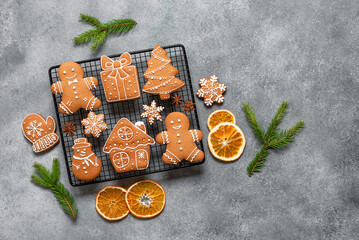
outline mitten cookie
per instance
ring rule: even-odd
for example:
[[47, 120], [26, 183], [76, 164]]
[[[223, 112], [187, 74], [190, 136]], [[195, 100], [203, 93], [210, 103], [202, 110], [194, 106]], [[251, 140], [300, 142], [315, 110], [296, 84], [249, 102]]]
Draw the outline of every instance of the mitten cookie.
[[74, 152], [72, 159], [72, 170], [76, 178], [82, 180], [87, 181], [91, 180], [95, 178], [100, 174], [102, 167], [102, 163], [100, 159], [99, 160], [92, 150], [92, 144], [88, 142], [87, 138], [78, 138], [74, 140], [75, 145], [72, 148]]
[[184, 87], [185, 83], [181, 80], [175, 77], [178, 73], [178, 69], [177, 69], [171, 65], [172, 60], [167, 56], [167, 52], [161, 47], [157, 44], [151, 53], [151, 58], [147, 61], [148, 68], [143, 75], [148, 81], [143, 88], [142, 91], [151, 94], [156, 95], [160, 95], [161, 100], [166, 100], [170, 98], [170, 93], [174, 92]]
[[218, 78], [214, 75], [212, 75], [209, 80], [205, 78], [200, 79], [199, 83], [202, 87], [196, 91], [198, 92], [196, 93], [198, 97], [204, 98], [204, 102], [206, 106], [210, 106], [214, 103], [213, 102], [221, 103], [225, 100], [222, 94], [226, 91], [226, 87], [225, 85], [218, 82]]
[[132, 61], [131, 57], [129, 53], [123, 53], [118, 60], [114, 61], [106, 56], [101, 56], [101, 66], [103, 70], [101, 73], [101, 77], [105, 92], [106, 98], [108, 102], [124, 101], [129, 100], [136, 99], [141, 97], [138, 78], [136, 66], [132, 65]]
[[85, 128], [85, 132], [84, 130], [85, 135], [92, 135], [96, 138], [99, 138], [101, 134], [101, 132], [106, 130], [108, 126], [107, 125], [104, 121], [104, 114], [100, 114], [96, 115], [93, 111], [88, 114], [88, 118], [82, 120], [81, 123]]
[[146, 128], [143, 122], [137, 122], [134, 124], [127, 119], [122, 117], [118, 122], [113, 130], [104, 146], [103, 151], [109, 154], [112, 164], [116, 171], [119, 173], [138, 170], [145, 169], [147, 168], [150, 160], [150, 145], [153, 145], [155, 143], [154, 139], [149, 136], [146, 132]]
[[101, 101], [93, 95], [93, 94], [90, 90], [95, 88], [98, 84], [98, 80], [94, 77], [90, 77], [84, 78], [84, 72], [81, 66], [74, 62], [66, 62], [60, 65], [58, 72], [58, 75], [61, 81], [56, 82], [51, 86], [51, 90], [53, 94], [62, 94], [62, 101], [59, 105], [59, 112], [65, 114], [71, 114], [76, 112], [81, 108], [88, 110], [92, 110], [101, 107]]
[[22, 123], [22, 129], [25, 136], [29, 141], [33, 143], [33, 151], [37, 153], [42, 152], [48, 150], [54, 146], [59, 142], [59, 138], [55, 131], [56, 126], [53, 117], [48, 117], [45, 121], [45, 118], [39, 114], [29, 114], [31, 115], [26, 116]]
[[156, 141], [160, 144], [167, 144], [166, 152], [163, 154], [162, 159], [164, 163], [169, 164], [176, 164], [180, 162], [185, 159], [191, 162], [195, 162], [200, 161], [204, 159], [204, 153], [197, 148], [196, 142], [202, 140], [203, 136], [202, 131], [195, 129], [189, 130], [190, 123], [188, 117], [184, 114], [180, 112], [172, 112], [166, 117], [165, 121], [165, 125], [167, 130], [160, 133], [156, 136]]

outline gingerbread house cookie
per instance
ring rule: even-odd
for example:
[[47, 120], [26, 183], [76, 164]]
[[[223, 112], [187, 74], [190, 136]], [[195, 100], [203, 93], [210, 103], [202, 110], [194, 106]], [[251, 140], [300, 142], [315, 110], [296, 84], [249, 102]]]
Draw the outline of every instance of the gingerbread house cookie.
[[101, 73], [101, 77], [104, 88], [107, 101], [110, 102], [124, 101], [128, 100], [137, 99], [141, 97], [138, 78], [136, 66], [132, 65], [132, 61], [131, 57], [129, 53], [123, 53], [118, 60], [113, 61], [113, 60], [106, 56], [101, 56], [101, 66], [103, 70]]
[[143, 122], [137, 122], [134, 124], [126, 118], [120, 119], [111, 133], [103, 148], [104, 152], [109, 154], [112, 164], [116, 171], [116, 172], [121, 173], [131, 171], [139, 170], [147, 168], [150, 160], [150, 145], [153, 145], [155, 143], [154, 139], [147, 134], [146, 128]]

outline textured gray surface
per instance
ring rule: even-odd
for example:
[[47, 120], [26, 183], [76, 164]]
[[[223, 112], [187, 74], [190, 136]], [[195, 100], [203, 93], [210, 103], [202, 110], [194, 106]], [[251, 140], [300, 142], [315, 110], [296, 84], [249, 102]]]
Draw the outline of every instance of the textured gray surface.
[[[359, 174], [358, 150], [359, 50], [359, 1], [279, 0], [270, 1], [246, 0], [220, 2], [154, 1], [146, 4], [123, 1], [112, 4], [101, 4], [97, 1], [15, 1], [1, 0], [0, 5], [0, 85], [1, 109], [0, 122], [1, 134], [0, 205], [1, 239], [91, 239], [102, 237], [113, 238], [156, 239], [356, 239], [359, 234]], [[226, 108], [234, 112], [247, 138], [247, 146], [241, 159], [228, 165], [214, 160], [206, 148], [207, 163], [197, 167], [77, 188], [69, 186], [64, 164], [62, 164], [62, 180], [75, 196], [79, 209], [78, 219], [74, 222], [63, 213], [52, 194], [30, 183], [29, 176], [33, 173], [32, 162], [37, 161], [49, 166], [53, 157], [63, 158], [61, 145], [44, 154], [35, 155], [19, 128], [24, 115], [35, 112], [48, 116], [55, 116], [47, 71], [50, 66], [71, 60], [78, 60], [153, 47], [157, 43], [163, 46], [181, 42], [186, 47], [191, 73], [195, 86], [199, 78], [216, 74], [228, 87], [224, 104], [206, 108], [200, 100], [197, 105], [201, 121], [205, 121], [212, 110]], [[97, 191], [108, 184], [116, 184], [128, 187], [136, 181], [145, 178], [156, 180], [166, 189], [167, 203], [164, 212], [152, 220], [140, 220], [130, 216], [119, 222], [109, 224], [95, 212], [94, 202]], [[282, 100], [288, 100], [291, 106], [281, 126], [289, 127], [301, 118], [306, 121], [305, 128], [288, 148], [270, 154], [263, 172], [248, 178], [245, 168], [260, 147], [241, 109], [241, 103], [250, 102], [266, 126]], [[139, 22], [134, 30], [121, 37], [110, 37], [99, 51], [91, 53], [87, 45], [74, 47], [71, 38], [90, 27], [77, 21], [79, 13], [89, 13], [104, 21], [128, 16]], [[209, 133], [203, 123], [204, 134]]]

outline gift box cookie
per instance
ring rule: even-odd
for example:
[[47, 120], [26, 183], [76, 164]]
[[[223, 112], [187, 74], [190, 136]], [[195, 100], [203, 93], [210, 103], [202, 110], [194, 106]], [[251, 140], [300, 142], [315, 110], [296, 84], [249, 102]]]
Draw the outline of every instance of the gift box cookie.
[[129, 53], [123, 53], [118, 60], [114, 61], [106, 56], [101, 56], [101, 66], [103, 70], [101, 73], [101, 77], [105, 92], [105, 95], [108, 102], [126, 101], [127, 100], [137, 99], [141, 97], [138, 78], [136, 66], [132, 65], [132, 61], [131, 57]]

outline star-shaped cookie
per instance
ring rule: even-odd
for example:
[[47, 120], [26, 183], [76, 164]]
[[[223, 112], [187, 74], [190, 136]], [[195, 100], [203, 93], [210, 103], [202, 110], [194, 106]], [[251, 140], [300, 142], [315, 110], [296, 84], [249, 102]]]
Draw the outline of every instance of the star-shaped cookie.
[[143, 107], [145, 111], [141, 115], [141, 117], [147, 117], [150, 124], [151, 125], [153, 124], [155, 120], [157, 120], [162, 121], [162, 117], [160, 114], [164, 109], [164, 107], [162, 106], [157, 107], [157, 104], [155, 100], [153, 100], [150, 106], [146, 105], [143, 105]]
[[212, 75], [209, 80], [205, 78], [200, 79], [199, 83], [201, 87], [201, 88], [197, 90], [197, 93], [196, 93], [198, 97], [204, 98], [204, 102], [206, 106], [210, 106], [214, 103], [213, 102], [221, 103], [225, 100], [222, 94], [226, 91], [226, 87], [225, 85], [218, 82], [218, 78], [214, 75]]

